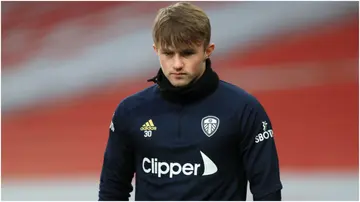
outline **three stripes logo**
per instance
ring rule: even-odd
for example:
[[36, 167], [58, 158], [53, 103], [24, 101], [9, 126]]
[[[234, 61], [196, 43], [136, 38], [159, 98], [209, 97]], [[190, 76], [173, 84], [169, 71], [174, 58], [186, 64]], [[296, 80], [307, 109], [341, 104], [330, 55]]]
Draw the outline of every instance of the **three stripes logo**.
[[151, 118], [150, 120], [148, 120], [145, 124], [144, 123], [140, 129], [142, 131], [155, 131], [157, 128], [154, 124]]

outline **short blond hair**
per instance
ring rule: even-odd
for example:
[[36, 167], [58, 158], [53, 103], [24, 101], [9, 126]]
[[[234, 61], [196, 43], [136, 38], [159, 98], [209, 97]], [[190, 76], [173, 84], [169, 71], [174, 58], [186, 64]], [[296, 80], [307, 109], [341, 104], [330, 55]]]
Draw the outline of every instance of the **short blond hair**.
[[211, 36], [211, 28], [210, 21], [208, 17], [204, 11], [199, 7], [187, 2], [179, 2], [164, 8], [161, 8], [158, 12], [154, 22], [152, 34], [154, 43], [157, 46], [164, 47], [168, 47], [179, 48], [182, 46], [189, 46], [200, 45], [203, 43], [205, 49], [209, 45]]

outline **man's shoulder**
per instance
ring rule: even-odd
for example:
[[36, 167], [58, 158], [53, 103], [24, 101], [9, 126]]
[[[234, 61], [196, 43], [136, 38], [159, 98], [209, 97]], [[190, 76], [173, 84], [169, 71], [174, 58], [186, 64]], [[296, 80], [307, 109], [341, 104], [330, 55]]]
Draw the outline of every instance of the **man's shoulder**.
[[237, 102], [242, 101], [240, 102], [253, 103], [257, 103], [258, 101], [256, 97], [244, 89], [231, 83], [221, 80], [220, 79], [219, 88], [219, 89], [222, 93], [222, 95], [230, 98], [234, 101]]
[[155, 98], [156, 94], [157, 85], [154, 84], [146, 88], [128, 96], [121, 100], [118, 105], [116, 109], [116, 111], [120, 111], [125, 112], [136, 108], [145, 104], [149, 104], [147, 103], [150, 102]]
[[221, 93], [222, 100], [229, 100], [227, 101], [227, 105], [240, 106], [241, 111], [244, 109], [254, 109], [261, 112], [265, 110], [263, 106], [259, 100], [252, 94], [244, 89], [233, 84], [225, 81], [220, 80], [219, 86]]

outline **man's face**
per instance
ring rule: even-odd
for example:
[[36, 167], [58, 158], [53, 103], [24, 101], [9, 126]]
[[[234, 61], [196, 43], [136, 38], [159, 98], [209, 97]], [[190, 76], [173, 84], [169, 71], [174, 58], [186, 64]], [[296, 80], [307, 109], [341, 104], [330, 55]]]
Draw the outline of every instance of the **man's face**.
[[187, 48], [174, 49], [170, 47], [168, 48], [158, 48], [154, 45], [154, 49], [158, 55], [161, 67], [164, 74], [173, 86], [178, 87], [186, 86], [188, 84], [193, 80], [198, 78], [202, 75], [205, 70], [205, 59], [208, 58], [214, 49], [214, 44], [210, 44], [204, 52], [203, 44], [200, 45]]

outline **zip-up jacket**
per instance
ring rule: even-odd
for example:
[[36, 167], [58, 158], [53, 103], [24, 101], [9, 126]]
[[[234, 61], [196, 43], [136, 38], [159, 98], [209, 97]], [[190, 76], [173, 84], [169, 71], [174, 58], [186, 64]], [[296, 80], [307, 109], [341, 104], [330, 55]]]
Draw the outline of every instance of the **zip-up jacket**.
[[135, 172], [135, 200], [235, 200], [242, 201], [246, 200], [247, 184], [249, 182], [251, 192], [255, 200], [260, 200], [267, 196], [274, 197], [270, 200], [281, 200], [280, 191], [282, 187], [280, 179], [278, 156], [275, 144], [275, 133], [270, 120], [264, 108], [256, 98], [240, 88], [224, 81], [220, 80], [211, 93], [191, 103], [176, 103], [164, 98], [161, 89], [157, 84], [126, 98], [117, 106], [110, 125], [108, 142], [106, 147], [100, 182], [99, 200], [128, 200], [133, 188], [131, 184]]

